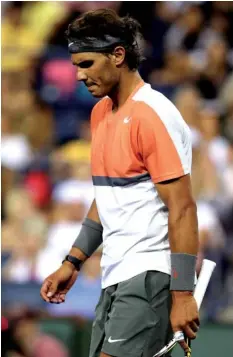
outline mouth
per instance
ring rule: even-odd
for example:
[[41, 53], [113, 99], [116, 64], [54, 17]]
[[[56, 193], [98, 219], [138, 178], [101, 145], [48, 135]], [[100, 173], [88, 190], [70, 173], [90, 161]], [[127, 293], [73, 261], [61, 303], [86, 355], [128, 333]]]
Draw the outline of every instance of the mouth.
[[96, 86], [96, 84], [92, 83], [94, 84], [89, 84], [87, 85], [86, 83], [86, 86], [88, 89], [94, 86]]
[[96, 89], [94, 88], [98, 86], [94, 84], [87, 86], [88, 91], [92, 92], [94, 90]]

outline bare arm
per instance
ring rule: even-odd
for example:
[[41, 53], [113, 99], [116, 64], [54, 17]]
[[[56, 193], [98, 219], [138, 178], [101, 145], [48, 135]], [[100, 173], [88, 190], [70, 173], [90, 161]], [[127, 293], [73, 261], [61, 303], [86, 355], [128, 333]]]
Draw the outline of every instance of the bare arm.
[[87, 219], [88, 218], [100, 224], [101, 224], [101, 223], [98, 212], [96, 202], [96, 200], [94, 199], [87, 215]]
[[192, 196], [190, 177], [188, 174], [182, 177], [163, 183], [155, 184], [160, 197], [168, 208], [169, 212], [169, 240], [172, 253], [184, 253], [197, 255], [198, 251], [198, 225], [197, 220], [196, 205]]
[[[168, 222], [169, 228], [169, 240], [172, 253], [183, 253], [193, 255], [197, 255], [198, 251], [198, 225], [197, 220], [196, 205], [193, 199], [191, 189], [190, 176], [187, 175], [168, 182], [156, 184], [156, 187], [161, 198], [168, 208], [169, 212], [169, 218]], [[195, 338], [199, 323], [199, 317], [196, 302], [190, 291], [182, 291], [172, 290], [172, 306], [170, 318], [173, 331], [182, 331], [191, 339]], [[183, 340], [179, 343], [185, 351], [190, 350], [186, 342]]]

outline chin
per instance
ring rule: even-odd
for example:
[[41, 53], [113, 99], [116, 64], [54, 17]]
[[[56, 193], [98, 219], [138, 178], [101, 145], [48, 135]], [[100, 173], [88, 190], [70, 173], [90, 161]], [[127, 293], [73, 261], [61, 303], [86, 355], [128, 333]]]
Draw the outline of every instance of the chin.
[[95, 91], [97, 92], [94, 91], [90, 93], [92, 94], [92, 96], [96, 98], [101, 98], [107, 95], [108, 94], [100, 91]]
[[105, 96], [101, 93], [91, 93], [93, 97], [97, 98], [101, 98]]

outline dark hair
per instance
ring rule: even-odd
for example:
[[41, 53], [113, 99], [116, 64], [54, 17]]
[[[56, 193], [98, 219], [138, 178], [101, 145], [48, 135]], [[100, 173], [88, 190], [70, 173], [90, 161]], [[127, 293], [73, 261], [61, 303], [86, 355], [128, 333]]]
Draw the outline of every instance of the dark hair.
[[106, 35], [108, 35], [119, 38], [124, 42], [123, 46], [126, 52], [125, 61], [130, 69], [134, 70], [138, 68], [143, 58], [139, 47], [138, 40], [142, 37], [140, 24], [134, 19], [128, 16], [124, 17], [119, 17], [115, 11], [111, 9], [97, 9], [99, 10], [89, 11], [83, 14], [69, 25], [66, 33], [67, 39], [81, 39], [85, 37], [95, 37], [103, 40]]

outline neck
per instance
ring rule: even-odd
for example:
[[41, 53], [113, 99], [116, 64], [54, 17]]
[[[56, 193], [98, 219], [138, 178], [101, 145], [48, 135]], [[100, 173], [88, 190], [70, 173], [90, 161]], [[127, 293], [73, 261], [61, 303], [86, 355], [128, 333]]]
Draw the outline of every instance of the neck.
[[109, 95], [113, 102], [113, 111], [117, 111], [126, 101], [127, 99], [133, 91], [136, 86], [142, 81], [142, 79], [138, 72], [139, 71], [131, 72], [133, 71], [128, 71], [121, 74], [120, 79], [117, 86], [114, 89]]

